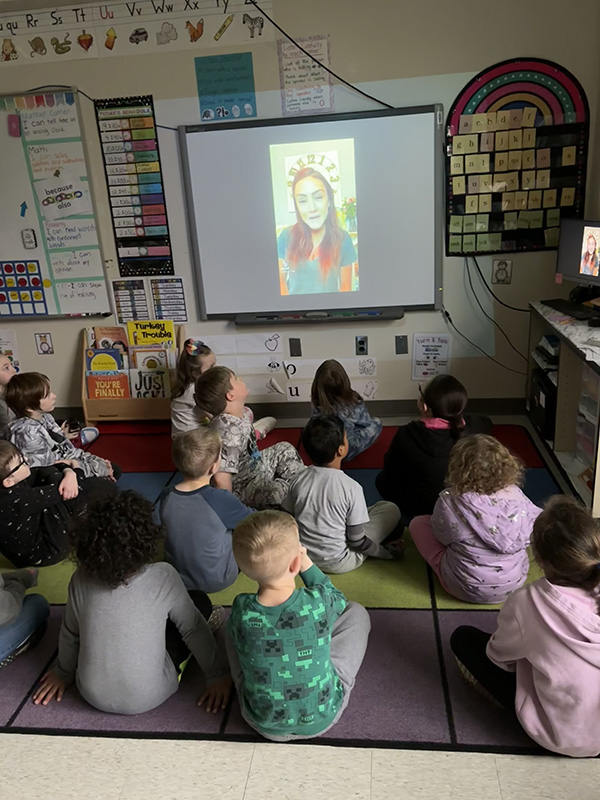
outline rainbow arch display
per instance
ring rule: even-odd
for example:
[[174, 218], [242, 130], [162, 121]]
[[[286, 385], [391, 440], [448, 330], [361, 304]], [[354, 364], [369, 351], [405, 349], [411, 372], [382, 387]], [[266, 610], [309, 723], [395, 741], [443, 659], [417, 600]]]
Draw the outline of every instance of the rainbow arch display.
[[569, 71], [550, 61], [531, 58], [520, 58], [499, 63], [484, 70], [470, 80], [451, 106], [446, 123], [446, 254], [459, 256], [557, 249], [561, 220], [570, 217], [583, 218], [589, 131], [589, 107], [583, 87]]
[[465, 88], [455, 102], [448, 118], [448, 135], [458, 133], [460, 116], [512, 108], [531, 106], [537, 108], [536, 125], [558, 125], [566, 123], [587, 122], [589, 115], [587, 99], [582, 86], [572, 74], [553, 62], [536, 59], [521, 59], [502, 62], [479, 73]]

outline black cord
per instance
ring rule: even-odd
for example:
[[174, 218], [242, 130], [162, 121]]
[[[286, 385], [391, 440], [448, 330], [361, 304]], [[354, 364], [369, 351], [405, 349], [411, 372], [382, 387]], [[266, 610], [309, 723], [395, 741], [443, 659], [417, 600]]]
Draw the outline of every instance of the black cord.
[[262, 15], [287, 39], [314, 62], [331, 75], [338, 81], [363, 96], [389, 109], [395, 109], [395, 106], [391, 105], [386, 102], [375, 97], [363, 91], [353, 84], [347, 81], [328, 67], [323, 64], [305, 49], [296, 41], [267, 14], [261, 8], [255, 0], [245, 0], [250, 4], [254, 6], [257, 10]]
[[513, 306], [508, 304], [503, 301], [496, 295], [488, 284], [478, 264], [476, 257], [472, 256], [475, 265], [480, 275], [482, 281], [485, 287], [495, 300], [503, 306], [509, 309], [514, 311], [526, 313], [530, 313], [530, 309], [525, 309]]
[[451, 326], [453, 330], [473, 347], [479, 351], [483, 355], [501, 367], [507, 370], [523, 376], [527, 376], [527, 373], [512, 368], [507, 366], [490, 355], [472, 341], [464, 334], [459, 330], [453, 322], [451, 317], [445, 306], [442, 305], [442, 310], [447, 323]]
[[513, 345], [508, 336], [501, 326], [486, 312], [482, 305], [474, 288], [471, 276], [468, 259], [465, 255], [465, 264], [469, 285], [474, 298], [485, 317], [498, 329], [514, 352], [522, 358], [526, 362], [528, 362], [528, 358], [524, 355]]

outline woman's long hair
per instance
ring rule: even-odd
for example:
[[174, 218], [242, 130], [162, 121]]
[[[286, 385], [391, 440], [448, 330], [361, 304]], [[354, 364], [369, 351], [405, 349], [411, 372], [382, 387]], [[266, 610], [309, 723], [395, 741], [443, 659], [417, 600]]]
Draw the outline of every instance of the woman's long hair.
[[[597, 265], [598, 251], [598, 245], [595, 236], [589, 235], [586, 240], [586, 246], [585, 253], [583, 259], [582, 258], [584, 267], [591, 268], [592, 271], [594, 271]], [[588, 244], [591, 238], [594, 242], [594, 250], [592, 254], [589, 253]]]
[[328, 202], [328, 211], [325, 222], [325, 235], [319, 247], [319, 263], [321, 275], [325, 280], [331, 270], [339, 266], [343, 233], [343, 229], [339, 226], [332, 187], [322, 173], [311, 167], [305, 167], [295, 174], [292, 185], [292, 194], [297, 220], [291, 229], [287, 249], [286, 258], [293, 266], [299, 262], [308, 260], [313, 249], [311, 228], [302, 219], [296, 201], [296, 186], [301, 180], [311, 177], [321, 182], [327, 194]]
[[311, 389], [311, 402], [314, 407], [319, 409], [321, 414], [336, 414], [340, 407], [349, 407], [358, 405], [363, 402], [361, 396], [352, 388], [350, 380], [343, 366], [337, 360], [331, 359], [322, 363], [317, 370]]

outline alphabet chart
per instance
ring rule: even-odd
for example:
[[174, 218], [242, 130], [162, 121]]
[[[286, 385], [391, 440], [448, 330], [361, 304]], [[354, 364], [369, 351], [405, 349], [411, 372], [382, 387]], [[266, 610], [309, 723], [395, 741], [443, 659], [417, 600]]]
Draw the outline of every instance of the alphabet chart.
[[0, 240], [2, 244], [0, 263], [0, 315], [8, 317], [97, 314], [110, 312], [102, 255], [100, 250], [85, 153], [82, 138], [75, 90], [0, 97], [0, 150], [2, 154], [2, 180], [0, 184], [0, 202], [3, 212], [0, 218]]
[[558, 246], [560, 219], [566, 217], [583, 217], [589, 129], [589, 110], [585, 92], [575, 77], [555, 63], [537, 59], [504, 61], [480, 73], [463, 90], [451, 108], [447, 121], [447, 204], [446, 255], [464, 256], [474, 254], [554, 249]]

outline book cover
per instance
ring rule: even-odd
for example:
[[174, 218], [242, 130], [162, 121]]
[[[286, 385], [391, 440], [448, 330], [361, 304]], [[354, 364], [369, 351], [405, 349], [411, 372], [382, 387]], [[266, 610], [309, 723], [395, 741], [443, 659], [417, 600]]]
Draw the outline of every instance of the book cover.
[[166, 348], [152, 347], [131, 347], [130, 354], [132, 360], [131, 367], [146, 370], [168, 369], [170, 365], [168, 358], [168, 352]]
[[123, 353], [127, 352], [127, 334], [125, 328], [121, 326], [106, 326], [104, 327], [93, 327], [94, 335], [95, 347], [99, 349], [118, 349]]
[[136, 320], [127, 322], [127, 331], [129, 344], [134, 346], [139, 345], [163, 345], [175, 349], [175, 333], [173, 321], [167, 320]]
[[123, 369], [124, 365], [122, 352], [116, 348], [112, 349], [104, 349], [100, 350], [91, 348], [86, 350], [86, 371], [91, 372], [105, 372]]
[[129, 375], [130, 393], [132, 398], [158, 398], [171, 396], [169, 371], [166, 369], [162, 369], [150, 371], [137, 368], [139, 369], [129, 369]]
[[101, 373], [95, 372], [86, 374], [86, 379], [88, 395], [88, 399], [125, 399], [130, 398], [129, 377], [127, 371], [114, 371]]

